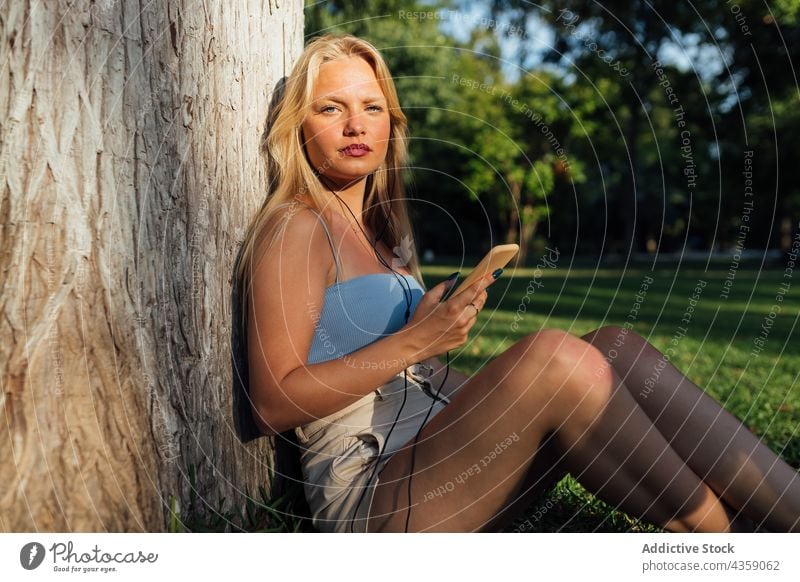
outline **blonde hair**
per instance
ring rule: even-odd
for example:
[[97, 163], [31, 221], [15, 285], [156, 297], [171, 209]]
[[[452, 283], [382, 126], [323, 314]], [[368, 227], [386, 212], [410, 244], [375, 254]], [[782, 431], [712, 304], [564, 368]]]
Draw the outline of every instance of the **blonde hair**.
[[[362, 58], [371, 66], [386, 99], [391, 125], [387, 154], [384, 163], [365, 180], [364, 222], [376, 235], [388, 223], [381, 238], [390, 250], [405, 243], [403, 255], [408, 255], [408, 244], [411, 240], [411, 252], [406, 267], [424, 288], [404, 195], [403, 171], [407, 163], [408, 130], [406, 117], [402, 111], [391, 74], [383, 58], [373, 45], [352, 35], [327, 34], [315, 38], [308, 43], [285, 83], [284, 93], [273, 105], [261, 142], [261, 152], [266, 162], [270, 181], [264, 203], [251, 222], [233, 271], [242, 292], [243, 324], [246, 320], [250, 295], [250, 274], [258, 251], [267, 242], [264, 252], [279, 239], [288, 220], [274, 220], [282, 215], [288, 219], [294, 210], [302, 207], [300, 201], [321, 213], [334, 196], [321, 185], [305, 153], [302, 141], [301, 126], [312, 101], [313, 86], [322, 64], [332, 60], [356, 56]], [[280, 213], [288, 205], [289, 213]]]

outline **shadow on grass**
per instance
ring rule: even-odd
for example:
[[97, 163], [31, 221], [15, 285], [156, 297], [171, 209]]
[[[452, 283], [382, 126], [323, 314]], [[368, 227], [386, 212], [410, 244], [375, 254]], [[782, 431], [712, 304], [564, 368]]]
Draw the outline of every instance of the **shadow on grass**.
[[[555, 269], [538, 273], [521, 269], [515, 278], [502, 277], [489, 289], [488, 300], [468, 343], [450, 361], [466, 373], [474, 372], [526, 334], [545, 328], [567, 329], [578, 336], [600, 326], [633, 323], [637, 332], [659, 344], [681, 332], [688, 340], [676, 355], [696, 356], [685, 352], [702, 348], [706, 357], [692, 373], [720, 384], [712, 389], [725, 397], [716, 399], [740, 418], [760, 438], [794, 468], [800, 468], [800, 439], [796, 439], [800, 405], [782, 385], [795, 384], [798, 355], [787, 351], [798, 315], [797, 301], [781, 293], [783, 270], [737, 270], [731, 287], [728, 266], [705, 270], [685, 268], [677, 276], [674, 269], [647, 270], [639, 268], [623, 271], [604, 269], [594, 271]], [[504, 531], [555, 532], [559, 531], [594, 532], [663, 531], [653, 525], [640, 523], [594, 497], [572, 478], [568, 476]], [[766, 345], [756, 358], [751, 352], [764, 324], [768, 327]], [[433, 268], [433, 274], [452, 273], [453, 265]]]

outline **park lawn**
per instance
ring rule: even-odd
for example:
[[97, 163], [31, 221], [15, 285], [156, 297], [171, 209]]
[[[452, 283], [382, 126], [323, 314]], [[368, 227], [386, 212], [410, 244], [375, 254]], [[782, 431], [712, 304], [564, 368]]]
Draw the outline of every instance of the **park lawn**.
[[[489, 298], [465, 346], [450, 353], [452, 366], [467, 373], [473, 373], [524, 335], [543, 328], [559, 328], [579, 336], [604, 325], [621, 325], [628, 320], [636, 331], [664, 353], [672, 347], [670, 361], [734, 415], [793, 467], [800, 468], [800, 390], [797, 386], [800, 359], [795, 328], [800, 314], [800, 283], [793, 286], [781, 267], [764, 270], [739, 266], [732, 278], [728, 265], [705, 269], [693, 266], [659, 268], [654, 271], [638, 266], [625, 269], [558, 268], [520, 269], [505, 273], [489, 289]], [[568, 475], [530, 508], [526, 515], [515, 521], [506, 531], [554, 532], [559, 531], [662, 531], [655, 526], [635, 521], [591, 495]], [[426, 287], [430, 288], [459, 267], [455, 265], [423, 266]], [[763, 338], [761, 346], [753, 342]]]
[[[490, 289], [488, 301], [465, 345], [451, 353], [451, 365], [466, 373], [473, 373], [524, 335], [543, 328], [560, 328], [579, 336], [604, 325], [621, 325], [626, 322], [664, 353], [672, 345], [671, 362], [731, 412], [792, 466], [800, 469], [800, 395], [796, 386], [800, 360], [795, 329], [800, 311], [800, 283], [781, 294], [781, 283], [791, 283], [780, 267], [766, 270], [738, 268], [726, 299], [721, 297], [729, 273], [727, 265], [706, 271], [698, 268], [663, 268], [652, 272], [640, 267], [624, 269], [552, 268], [507, 270]], [[268, 532], [314, 531], [307, 516], [302, 487], [296, 484], [277, 498], [262, 489], [241, 508], [229, 508], [223, 499], [210, 508], [194, 498], [183, 512], [172, 498], [169, 531], [243, 531]], [[660, 532], [660, 528], [630, 518], [587, 492], [571, 475], [567, 475], [504, 531], [543, 532]], [[454, 264], [423, 266], [424, 282], [429, 289], [459, 267]], [[682, 321], [698, 281], [704, 282], [687, 324]], [[764, 323], [770, 323], [760, 352], [753, 341], [761, 336]], [[188, 471], [194, 492], [194, 466]]]

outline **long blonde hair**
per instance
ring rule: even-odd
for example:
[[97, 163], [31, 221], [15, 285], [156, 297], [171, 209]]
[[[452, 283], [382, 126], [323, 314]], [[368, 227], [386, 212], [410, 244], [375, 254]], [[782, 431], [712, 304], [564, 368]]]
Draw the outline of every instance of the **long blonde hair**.
[[257, 260], [256, 251], [264, 252], [279, 239], [288, 220], [275, 220], [280, 216], [288, 218], [294, 210], [303, 208], [300, 201], [321, 213], [333, 197], [321, 184], [305, 153], [301, 136], [301, 125], [311, 105], [313, 86], [322, 64], [332, 60], [354, 56], [361, 57], [371, 66], [386, 99], [391, 123], [390, 137], [385, 162], [365, 180], [364, 223], [375, 233], [382, 229], [388, 217], [388, 224], [381, 238], [390, 250], [400, 245], [406, 267], [424, 288], [404, 195], [403, 172], [407, 163], [408, 128], [389, 69], [378, 50], [370, 43], [351, 35], [326, 34], [315, 38], [308, 43], [285, 83], [282, 97], [274, 101], [261, 142], [261, 153], [267, 165], [269, 180], [265, 201], [251, 222], [242, 245], [234, 272], [241, 291], [243, 325], [246, 321], [250, 295], [250, 274]]

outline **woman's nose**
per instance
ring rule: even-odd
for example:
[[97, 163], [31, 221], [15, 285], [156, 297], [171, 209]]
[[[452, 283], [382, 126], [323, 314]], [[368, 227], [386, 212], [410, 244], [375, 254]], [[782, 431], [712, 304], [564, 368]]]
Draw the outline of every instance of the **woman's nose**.
[[350, 135], [360, 134], [364, 132], [364, 128], [362, 122], [358, 116], [353, 116], [348, 119], [345, 128], [345, 134]]

